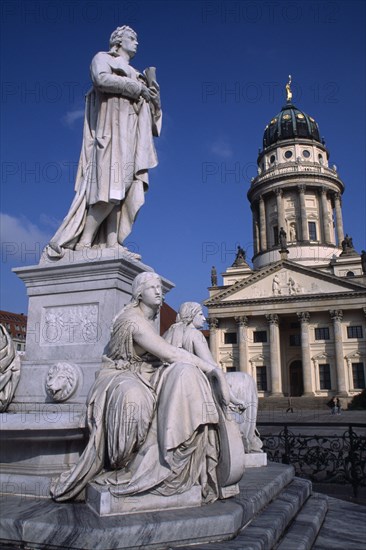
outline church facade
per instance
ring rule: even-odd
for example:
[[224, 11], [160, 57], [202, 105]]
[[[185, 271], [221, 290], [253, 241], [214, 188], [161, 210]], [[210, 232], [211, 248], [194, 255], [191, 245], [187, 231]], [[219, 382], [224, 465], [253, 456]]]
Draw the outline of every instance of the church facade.
[[210, 332], [210, 348], [217, 362], [226, 371], [237, 370], [248, 372], [256, 380], [259, 396], [337, 396], [350, 397], [365, 388], [366, 346], [366, 287], [365, 262], [353, 247], [352, 239], [344, 232], [341, 199], [345, 187], [338, 174], [336, 166], [329, 166], [329, 152], [319, 133], [318, 125], [314, 119], [293, 105], [290, 88], [288, 84], [286, 104], [265, 128], [262, 148], [258, 157], [258, 176], [252, 179], [248, 195], [252, 213], [254, 250], [253, 267], [248, 266], [244, 251], [238, 247], [238, 253], [233, 265], [222, 274], [223, 284], [219, 287], [214, 277], [206, 302]]

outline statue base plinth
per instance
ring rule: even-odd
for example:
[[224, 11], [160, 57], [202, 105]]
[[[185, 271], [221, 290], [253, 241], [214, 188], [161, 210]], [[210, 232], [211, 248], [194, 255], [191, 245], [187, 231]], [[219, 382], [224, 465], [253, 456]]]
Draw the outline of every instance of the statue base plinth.
[[93, 483], [89, 483], [86, 490], [86, 504], [99, 516], [110, 516], [135, 513], [157, 511], [172, 509], [189, 508], [201, 506], [202, 502], [201, 487], [196, 485], [184, 493], [168, 496], [164, 496], [156, 494], [141, 494], [116, 497], [109, 492], [109, 486], [104, 486]]
[[267, 466], [267, 454], [263, 452], [253, 452], [251, 453], [246, 453], [244, 457], [245, 468], [255, 468], [260, 467]]
[[219, 487], [219, 498], [222, 500], [230, 498], [235, 496], [239, 494], [240, 493], [240, 489], [239, 484], [235, 484], [224, 487]]

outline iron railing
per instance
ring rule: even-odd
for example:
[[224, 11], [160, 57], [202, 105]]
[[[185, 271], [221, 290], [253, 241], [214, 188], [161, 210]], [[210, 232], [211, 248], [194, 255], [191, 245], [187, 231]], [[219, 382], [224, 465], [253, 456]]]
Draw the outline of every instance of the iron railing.
[[[263, 443], [263, 449], [267, 454], [269, 460], [293, 465], [297, 476], [307, 478], [314, 482], [323, 482], [349, 484], [353, 487], [353, 496], [357, 497], [359, 488], [366, 486], [366, 436], [357, 434], [356, 430], [366, 428], [366, 424], [337, 423], [337, 425], [326, 423], [299, 423], [267, 422], [263, 421], [257, 423]], [[330, 435], [322, 433], [321, 427], [340, 429], [346, 428], [343, 434]], [[311, 435], [300, 433], [302, 428], [309, 433], [309, 428], [318, 431], [319, 435]], [[271, 426], [271, 433], [262, 428]]]

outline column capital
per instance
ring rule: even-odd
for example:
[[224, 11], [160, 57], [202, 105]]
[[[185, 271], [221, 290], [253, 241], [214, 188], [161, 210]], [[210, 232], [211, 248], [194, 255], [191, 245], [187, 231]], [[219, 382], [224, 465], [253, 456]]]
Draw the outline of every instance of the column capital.
[[277, 314], [266, 314], [265, 316], [269, 325], [273, 324], [278, 325], [279, 322], [279, 318]]
[[276, 196], [278, 196], [282, 197], [283, 193], [283, 190], [281, 188], [277, 188], [276, 190], [275, 188], [275, 192]]
[[341, 193], [337, 192], [334, 192], [333, 197], [335, 202], [341, 204], [341, 202], [342, 198]]
[[207, 322], [209, 326], [210, 330], [213, 329], [217, 329], [219, 324], [219, 320], [217, 318], [213, 317], [209, 317], [208, 319], [207, 317]]
[[298, 318], [301, 323], [309, 323], [310, 321], [310, 313], [308, 312], [298, 312], [297, 315]]
[[264, 198], [263, 195], [260, 195], [259, 198], [259, 202], [264, 202]]
[[305, 193], [306, 187], [306, 185], [305, 184], [301, 184], [297, 186], [300, 193]]
[[342, 321], [343, 317], [343, 311], [341, 310], [330, 310], [329, 313], [333, 321]]
[[248, 326], [248, 322], [249, 320], [247, 316], [238, 316], [234, 318], [236, 319], [235, 320], [238, 325], [242, 327], [246, 327]]
[[364, 315], [366, 316], [366, 307], [364, 307], [363, 310]]
[[329, 189], [325, 186], [323, 186], [325, 185], [321, 186], [320, 191], [322, 195], [326, 195]]

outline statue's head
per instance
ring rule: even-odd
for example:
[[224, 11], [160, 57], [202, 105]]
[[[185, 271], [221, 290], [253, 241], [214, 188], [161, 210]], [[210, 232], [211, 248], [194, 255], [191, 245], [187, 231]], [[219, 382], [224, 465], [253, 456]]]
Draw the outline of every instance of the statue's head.
[[188, 326], [191, 322], [197, 328], [201, 328], [206, 320], [202, 311], [202, 307], [199, 303], [193, 302], [186, 302], [181, 304], [177, 317], [177, 322], [181, 322]]
[[160, 295], [162, 304], [162, 287], [161, 278], [156, 273], [152, 272], [143, 272], [136, 276], [132, 284], [132, 294], [131, 303], [136, 306], [139, 304], [143, 297], [144, 292], [150, 287], [154, 287], [156, 293], [160, 293]]
[[138, 43], [137, 40], [137, 34], [133, 29], [128, 26], [124, 25], [125, 26], [118, 27], [112, 32], [109, 43], [110, 50], [116, 52], [121, 47], [129, 56], [131, 58], [135, 55], [137, 48]]

